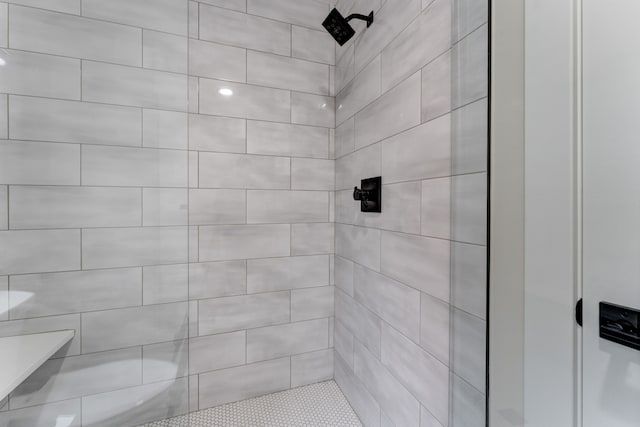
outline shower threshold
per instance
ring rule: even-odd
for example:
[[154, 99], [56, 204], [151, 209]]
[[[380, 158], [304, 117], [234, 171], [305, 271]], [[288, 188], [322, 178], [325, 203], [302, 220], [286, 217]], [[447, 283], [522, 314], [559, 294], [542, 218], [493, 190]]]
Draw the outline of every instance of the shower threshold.
[[186, 415], [145, 424], [144, 427], [266, 427], [362, 427], [361, 423], [337, 385], [333, 380], [323, 382], [223, 405], [190, 413]]

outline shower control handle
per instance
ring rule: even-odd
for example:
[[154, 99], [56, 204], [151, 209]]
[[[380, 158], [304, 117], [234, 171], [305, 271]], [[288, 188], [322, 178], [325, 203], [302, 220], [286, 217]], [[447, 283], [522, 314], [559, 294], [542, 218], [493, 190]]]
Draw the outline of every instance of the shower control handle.
[[368, 190], [364, 190], [358, 189], [357, 185], [355, 188], [354, 186], [353, 196], [354, 200], [366, 202], [372, 197], [372, 191]]
[[360, 188], [354, 186], [353, 195], [353, 199], [360, 202], [362, 212], [368, 212], [381, 213], [382, 191], [382, 186], [381, 177], [370, 178], [361, 180]]

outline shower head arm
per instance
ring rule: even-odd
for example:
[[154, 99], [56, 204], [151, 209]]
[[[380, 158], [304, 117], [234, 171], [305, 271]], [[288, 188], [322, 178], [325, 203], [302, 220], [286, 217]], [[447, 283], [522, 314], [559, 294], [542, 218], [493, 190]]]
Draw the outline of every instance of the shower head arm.
[[345, 20], [347, 22], [353, 19], [358, 19], [363, 20], [367, 22], [367, 27], [369, 27], [373, 23], [374, 15], [373, 11], [368, 15], [356, 14], [352, 14], [346, 17]]

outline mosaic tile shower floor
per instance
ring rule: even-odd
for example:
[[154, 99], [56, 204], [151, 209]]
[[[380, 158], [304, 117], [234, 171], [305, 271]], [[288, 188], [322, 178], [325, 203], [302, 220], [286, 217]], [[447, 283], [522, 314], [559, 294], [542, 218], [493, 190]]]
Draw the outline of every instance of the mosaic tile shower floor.
[[141, 427], [330, 427], [362, 427], [361, 423], [337, 385], [333, 380], [319, 383], [220, 406], [203, 410], [186, 415], [147, 424]]

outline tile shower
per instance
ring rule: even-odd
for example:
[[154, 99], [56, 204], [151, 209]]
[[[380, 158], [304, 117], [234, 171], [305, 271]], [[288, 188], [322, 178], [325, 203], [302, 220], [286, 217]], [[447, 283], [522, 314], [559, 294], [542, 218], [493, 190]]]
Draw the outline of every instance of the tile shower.
[[[336, 3], [312, 0], [17, 0], [0, 3], [0, 275], [0, 337], [63, 329], [75, 330], [75, 338], [0, 403], [0, 426], [50, 426], [65, 416], [69, 426], [126, 426], [146, 423], [334, 378], [365, 426], [484, 426], [486, 248], [487, 0], [340, 0]], [[353, 21], [358, 34], [341, 48], [320, 25], [333, 5], [344, 14], [376, 12], [372, 27]], [[361, 214], [350, 193], [362, 178], [383, 176], [383, 205], [381, 214]]]

